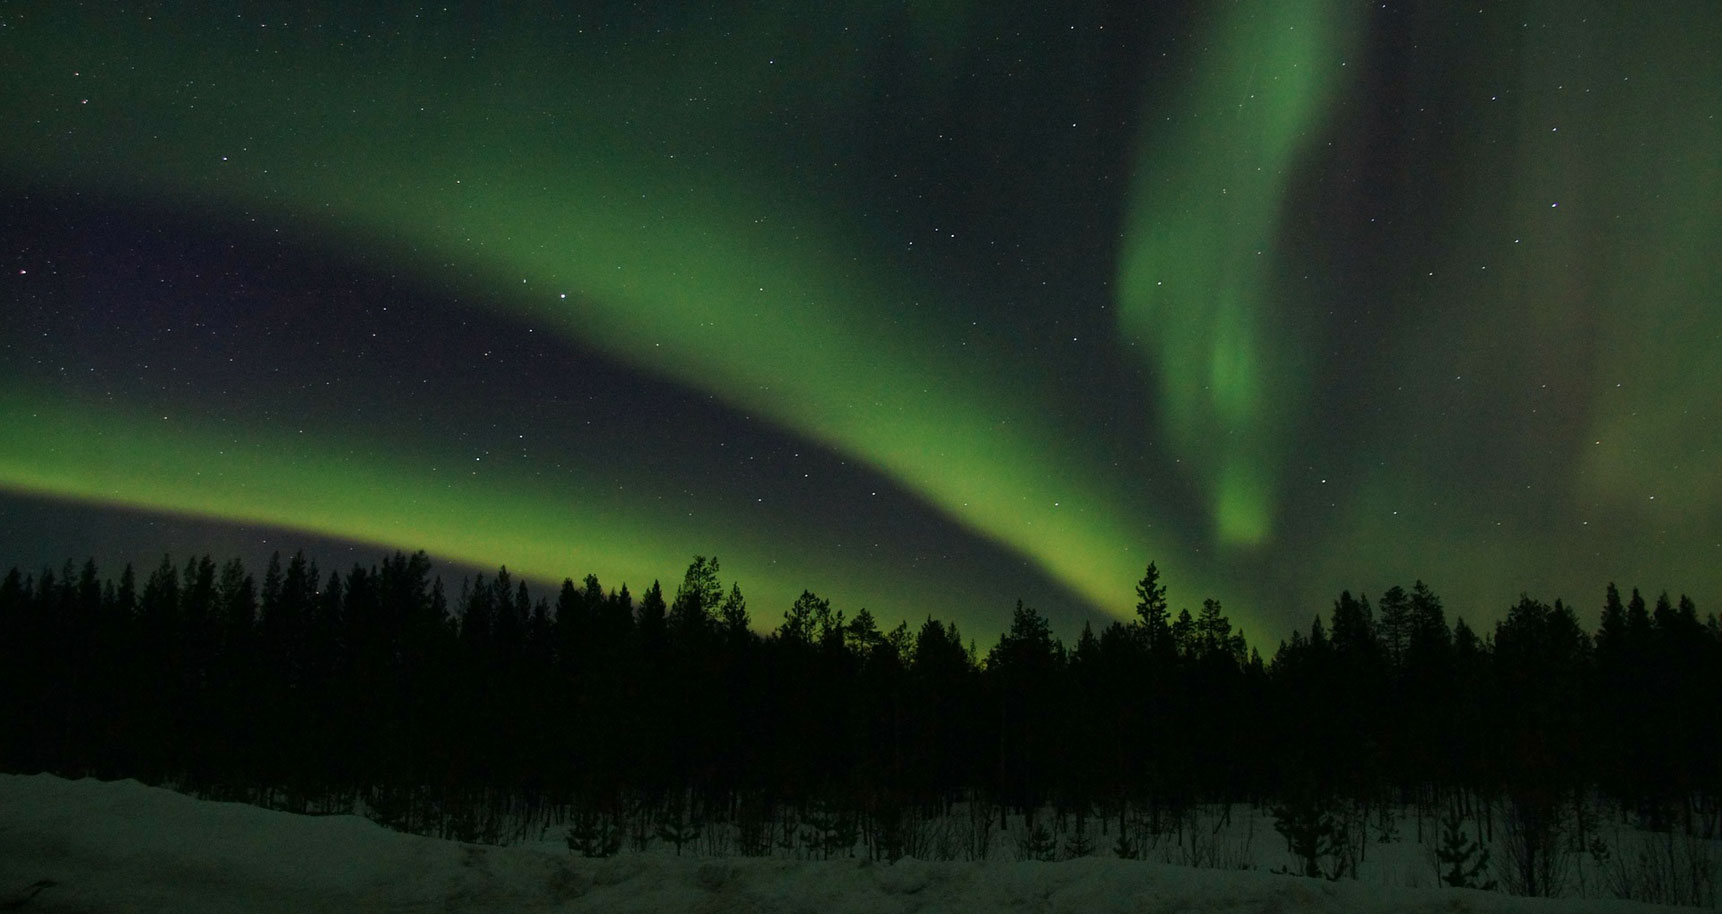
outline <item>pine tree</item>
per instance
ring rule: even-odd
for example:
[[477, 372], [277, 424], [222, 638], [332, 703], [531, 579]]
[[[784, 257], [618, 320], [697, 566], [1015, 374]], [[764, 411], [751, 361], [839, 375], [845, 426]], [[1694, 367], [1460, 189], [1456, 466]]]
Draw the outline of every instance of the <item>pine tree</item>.
[[667, 627], [672, 638], [682, 640], [700, 637], [711, 629], [716, 620], [723, 594], [719, 577], [719, 564], [717, 558], [696, 555], [687, 569], [668, 612]]
[[746, 604], [738, 583], [732, 583], [732, 588], [723, 601], [718, 611], [718, 616], [722, 629], [733, 637], [745, 636], [750, 630], [751, 621]]
[[1418, 580], [1414, 585], [1409, 604], [1409, 630], [1407, 634], [1405, 663], [1409, 667], [1420, 668], [1427, 672], [1430, 668], [1443, 664], [1451, 646], [1452, 634], [1448, 626], [1440, 598], [1422, 581]]
[[1330, 801], [1307, 792], [1295, 794], [1289, 801], [1272, 808], [1275, 829], [1286, 839], [1288, 849], [1301, 863], [1303, 876], [1336, 880], [1347, 874], [1349, 866], [1346, 834], [1333, 815]]
[[1090, 856], [1094, 850], [1094, 845], [1088, 834], [1087, 823], [1087, 816], [1079, 810], [1074, 818], [1073, 827], [1065, 841], [1064, 856], [1068, 859], [1076, 859]]
[[539, 664], [548, 665], [554, 656], [553, 617], [550, 605], [545, 598], [539, 597], [533, 604], [532, 612], [528, 623], [527, 636], [528, 654]]
[[1198, 652], [1198, 642], [1195, 622], [1188, 609], [1182, 609], [1171, 628], [1171, 636], [1176, 656], [1183, 658], [1193, 658]]
[[571, 852], [580, 854], [583, 858], [603, 858], [614, 856], [622, 846], [623, 836], [613, 819], [592, 808], [583, 808], [574, 815], [574, 823], [567, 831], [566, 842]]
[[534, 604], [526, 583], [523, 579], [515, 585], [513, 598], [502, 605], [506, 608], [506, 616], [504, 628], [505, 636], [500, 640], [503, 647], [511, 659], [518, 656], [530, 644], [532, 635], [532, 623], [531, 616]]
[[666, 606], [659, 581], [654, 580], [651, 586], [642, 597], [635, 612], [637, 628], [643, 645], [649, 650], [657, 650], [663, 646], [667, 637], [667, 629]]
[[1628, 638], [1626, 613], [1619, 590], [1614, 582], [1609, 582], [1606, 589], [1605, 600], [1595, 641], [1599, 661], [1611, 662], [1624, 654]]
[[1462, 819], [1455, 808], [1443, 816], [1441, 844], [1436, 853], [1441, 867], [1440, 874], [1443, 884], [1450, 887], [1492, 890], [1496, 887], [1495, 881], [1487, 877], [1489, 865], [1489, 850], [1478, 840], [1472, 839], [1464, 833]]
[[217, 588], [216, 602], [220, 618], [224, 645], [230, 649], [238, 649], [248, 637], [256, 621], [257, 605], [257, 595], [255, 581], [245, 570], [242, 561], [235, 557], [222, 566]]
[[774, 843], [780, 849], [790, 855], [794, 855], [800, 846], [800, 822], [792, 815], [786, 815], [779, 825], [780, 829]]
[[1456, 656], [1463, 659], [1473, 661], [1484, 653], [1484, 646], [1480, 638], [1462, 617], [1456, 620], [1453, 631], [1453, 642]]
[[1017, 841], [1018, 859], [1051, 862], [1056, 860], [1058, 855], [1058, 844], [1055, 837], [1043, 822], [1036, 822], [1030, 827], [1025, 827], [1025, 831], [1018, 836]]
[[1203, 608], [1194, 623], [1194, 644], [1197, 655], [1204, 659], [1224, 660], [1236, 663], [1243, 661], [1244, 643], [1240, 633], [1234, 634], [1229, 619], [1223, 614], [1220, 600], [1204, 599]]
[[1332, 649], [1332, 643], [1326, 632], [1322, 617], [1318, 613], [1312, 620], [1308, 642], [1311, 653], [1316, 656], [1324, 655]]
[[[140, 600], [140, 616], [146, 631], [155, 637], [165, 640], [171, 637], [179, 625], [180, 577], [169, 556], [164, 556], [162, 562], [146, 581]], [[44, 583], [51, 581], [51, 575], [43, 574]]]
[[597, 589], [597, 578], [589, 576], [585, 598], [593, 618], [594, 638], [598, 643], [619, 646], [626, 642], [630, 634], [637, 633], [634, 601], [625, 582], [618, 590], [612, 590], [606, 595]]
[[[137, 604], [137, 591], [135, 577], [135, 573], [131, 564], [127, 562], [122, 571], [120, 581], [116, 591], [113, 613], [122, 620], [129, 621], [135, 616]], [[275, 566], [278, 574], [278, 562]]]
[[736, 817], [736, 838], [738, 851], [745, 857], [769, 857], [773, 848], [773, 812], [765, 803], [753, 798], [746, 798], [740, 802]]
[[590, 643], [592, 632], [592, 622], [587, 602], [571, 578], [566, 578], [559, 589], [552, 622], [553, 635], [556, 647], [556, 662], [566, 669], [577, 669], [581, 650]]
[[1366, 595], [1353, 598], [1349, 591], [1344, 591], [1335, 603], [1331, 619], [1331, 639], [1337, 654], [1352, 658], [1354, 664], [1366, 663], [1377, 654], [1377, 644], [1373, 613]]
[[1625, 632], [1629, 653], [1647, 649], [1651, 633], [1651, 621], [1645, 600], [1636, 586], [1627, 605]]
[[1401, 587], [1394, 586], [1381, 596], [1378, 606], [1380, 616], [1377, 635], [1386, 659], [1395, 668], [1403, 668], [1411, 642], [1415, 625], [1411, 599]]
[[810, 644], [822, 639], [824, 630], [830, 628], [832, 613], [829, 601], [819, 597], [810, 591], [804, 590], [784, 615], [784, 620], [778, 631], [779, 640], [793, 643]]
[[201, 688], [207, 676], [207, 670], [203, 669], [214, 643], [216, 616], [216, 566], [209, 554], [198, 558], [188, 559], [182, 574], [181, 609], [185, 629], [183, 639], [188, 655], [186, 661], [191, 668], [185, 671], [186, 678], [196, 687]]
[[829, 805], [821, 805], [805, 815], [802, 820], [803, 835], [802, 840], [809, 857], [817, 855], [822, 859], [828, 859], [837, 854], [851, 855], [855, 843], [859, 837], [859, 831], [853, 815]]
[[675, 846], [677, 856], [681, 856], [682, 848], [698, 839], [702, 831], [702, 823], [695, 817], [689, 814], [684, 802], [672, 802], [669, 810], [658, 820], [655, 831], [658, 838]]
[[1138, 599], [1136, 607], [1137, 621], [1135, 625], [1142, 635], [1151, 655], [1160, 658], [1168, 657], [1174, 650], [1169, 612], [1165, 594], [1167, 589], [1160, 581], [1160, 574], [1155, 563], [1149, 562], [1144, 578], [1135, 586]]

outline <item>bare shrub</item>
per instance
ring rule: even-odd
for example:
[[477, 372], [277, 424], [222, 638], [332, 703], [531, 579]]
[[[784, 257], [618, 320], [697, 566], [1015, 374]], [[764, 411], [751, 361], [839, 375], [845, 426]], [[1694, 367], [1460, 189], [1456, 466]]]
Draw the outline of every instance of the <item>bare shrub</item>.
[[1506, 865], [1501, 875], [1503, 886], [1510, 894], [1543, 897], [1557, 897], [1563, 892], [1573, 870], [1575, 856], [1570, 842], [1564, 840], [1563, 806], [1542, 796], [1518, 796], [1509, 801], [1505, 825], [1505, 849]]
[[930, 816], [917, 809], [913, 809], [906, 815], [903, 830], [903, 855], [917, 859], [945, 861], [955, 860], [959, 852], [959, 843], [953, 820], [948, 816]]
[[965, 859], [983, 861], [987, 860], [991, 848], [993, 829], [995, 825], [992, 806], [987, 803], [971, 800], [967, 805], [966, 828], [962, 835], [962, 848]]
[[1636, 854], [1621, 854], [1605, 861], [1605, 879], [1611, 892], [1618, 897], [1657, 904], [1716, 907], [1718, 902], [1718, 878], [1722, 873], [1722, 855], [1715, 843], [1695, 834], [1679, 833], [1671, 829], [1664, 832], [1647, 834]]

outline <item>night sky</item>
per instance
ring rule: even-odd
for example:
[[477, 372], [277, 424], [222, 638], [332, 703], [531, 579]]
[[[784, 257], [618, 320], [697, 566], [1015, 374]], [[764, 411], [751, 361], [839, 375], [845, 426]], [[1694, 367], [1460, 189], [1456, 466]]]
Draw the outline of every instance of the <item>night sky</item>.
[[1722, 12], [1720, 4], [1222, 2], [1017, 5], [950, 1], [902, 4], [582, 4], [586, 12], [471, 13], [405, 4], [176, 6], [9, 4], [0, 16], [0, 566], [80, 558], [153, 567], [164, 550], [247, 557], [304, 548], [330, 569], [423, 547], [450, 577], [501, 564], [544, 584], [594, 571], [607, 586], [674, 585], [693, 554], [716, 555], [767, 629], [804, 587], [891, 624], [931, 613], [990, 643], [1022, 597], [1070, 637], [1080, 620], [1130, 615], [1145, 564], [1159, 563], [1175, 609], [1217, 596], [1254, 642], [1270, 646], [1348, 589], [1371, 594], [1421, 578], [1473, 624], [1498, 618], [1520, 593], [1568, 599], [1592, 627], [1606, 582], [1691, 593], [1703, 613], [1722, 604]]

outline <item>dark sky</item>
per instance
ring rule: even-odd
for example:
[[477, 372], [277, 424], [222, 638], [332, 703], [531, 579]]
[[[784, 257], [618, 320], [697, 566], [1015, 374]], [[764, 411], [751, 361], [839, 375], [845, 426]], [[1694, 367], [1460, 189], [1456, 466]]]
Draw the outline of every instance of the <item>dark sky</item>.
[[1474, 623], [1497, 618], [1521, 591], [1575, 601], [1589, 624], [1606, 582], [1691, 593], [1705, 611], [1722, 599], [1722, 251], [1722, 6], [1712, 3], [1357, 4], [1334, 2], [1005, 6], [957, 3], [619, 6], [477, 15], [407, 4], [227, 9], [11, 6], [0, 12], [0, 422], [0, 563], [157, 561], [162, 550], [262, 557], [303, 546], [332, 567], [423, 547], [451, 574], [503, 564], [543, 583], [594, 572], [608, 585], [674, 584], [693, 554], [716, 554], [768, 628], [804, 587], [888, 622], [934, 614], [990, 641], [1019, 597], [1049, 613], [1059, 629], [1132, 612], [1134, 582], [1157, 560], [1177, 608], [1213, 596], [1266, 647], [1349, 589], [1373, 594], [1420, 577]]

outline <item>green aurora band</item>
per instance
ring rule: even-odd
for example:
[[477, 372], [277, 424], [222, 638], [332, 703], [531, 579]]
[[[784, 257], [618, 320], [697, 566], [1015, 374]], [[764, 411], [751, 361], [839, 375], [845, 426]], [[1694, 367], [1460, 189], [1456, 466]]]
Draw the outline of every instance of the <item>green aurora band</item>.
[[[730, 77], [705, 110], [675, 104], [701, 75], [613, 59], [586, 67], [565, 49], [514, 46], [507, 57], [448, 63], [446, 42], [400, 42], [389, 54], [361, 61], [298, 43], [218, 31], [192, 39], [140, 20], [122, 34], [34, 24], [38, 53], [8, 76], [9, 118], [23, 119], [15, 101], [29, 97], [39, 143], [19, 144], [10, 164], [37, 179], [300, 217], [364, 244], [418, 252], [425, 263], [452, 261], [470, 273], [473, 293], [669, 378], [703, 389], [831, 448], [857, 456], [979, 534], [1016, 551], [1098, 608], [1127, 613], [1130, 587], [1151, 555], [1175, 565], [1183, 549], [1120, 515], [1126, 499], [1093, 457], [1054, 426], [1035, 386], [982, 356], [956, 354], [899, 304], [933, 297], [898, 280], [879, 252], [827, 214], [747, 163], [753, 151], [723, 137], [723, 124], [744, 116], [761, 83]], [[146, 491], [116, 478], [104, 498], [132, 506], [190, 505], [217, 518], [264, 520], [255, 509], [189, 492]], [[324, 533], [371, 541], [385, 530], [353, 512], [277, 519]], [[0, 484], [65, 495], [88, 494], [27, 479], [17, 458]], [[509, 553], [468, 539], [454, 556], [480, 563]], [[740, 61], [716, 67], [725, 74], [748, 73]]]
[[224, 417], [181, 412], [149, 416], [140, 409], [87, 404], [43, 393], [27, 397], [0, 395], [0, 409], [12, 430], [0, 452], [0, 478], [13, 491], [183, 515], [325, 533], [387, 549], [409, 545], [486, 568], [506, 564], [514, 573], [551, 583], [573, 573], [594, 573], [611, 588], [627, 582], [637, 596], [665, 561], [724, 544], [724, 568], [746, 568], [744, 584], [763, 621], [807, 586], [802, 570], [816, 566], [836, 573], [819, 590], [842, 605], [912, 607], [919, 600], [953, 598], [881, 574], [855, 558], [773, 538], [727, 521], [722, 506], [707, 498], [689, 515], [649, 497], [652, 480], [628, 477], [622, 486], [563, 487], [501, 460], [480, 470], [447, 442], [390, 437], [380, 444], [374, 430], [319, 428], [314, 436], [270, 427], [238, 425]]
[[[1722, 24], [1722, 8], [1712, 3], [1668, 3], [1651, 16], [1627, 5], [1548, 1], [1478, 17], [1459, 37], [1428, 45], [1425, 80], [1445, 82], [1447, 130], [1425, 128], [1416, 138], [1433, 146], [1408, 180], [1417, 224], [1398, 231], [1425, 235], [1414, 261], [1384, 293], [1384, 306], [1404, 317], [1379, 346], [1385, 401], [1370, 447], [1346, 470], [1354, 489], [1323, 539], [1334, 547], [1311, 549], [1313, 577], [1342, 581], [1347, 568], [1373, 568], [1383, 581], [1404, 581], [1438, 567], [1464, 572], [1468, 589], [1504, 602], [1519, 593], [1575, 596], [1589, 625], [1604, 581], [1683, 590], [1708, 607], [1722, 600], [1722, 261], [1722, 61], [1711, 45]], [[1452, 55], [1477, 62], [1456, 72], [1443, 61]]]
[[1170, 117], [1145, 119], [1117, 285], [1121, 331], [1137, 342], [1159, 385], [1159, 422], [1186, 469], [1209, 494], [1214, 534], [1222, 544], [1257, 547], [1272, 536], [1279, 464], [1285, 454], [1284, 436], [1302, 410], [1307, 335], [1288, 314], [1288, 302], [1276, 300], [1276, 249], [1287, 196], [1311, 145], [1324, 138], [1325, 118], [1342, 87], [1341, 69], [1352, 40], [1354, 5], [1330, 0], [1293, 0], [1284, 3], [1231, 5], [1210, 34], [1194, 79]]
[[[584, 44], [515, 28], [438, 24], [362, 42], [351, 33], [207, 26], [57, 11], [9, 18], [0, 78], [0, 175], [20, 186], [55, 187], [309, 226], [333, 244], [387, 254], [403, 271], [458, 278], [459, 292], [863, 462], [979, 536], [1015, 552], [1103, 612], [1128, 613], [1131, 585], [1151, 557], [1171, 574], [1174, 606], [1217, 595], [1252, 632], [1301, 625], [1342, 586], [1372, 591], [1422, 576], [1473, 620], [1497, 613], [1518, 591], [1589, 598], [1607, 580], [1686, 589], [1713, 606], [1722, 586], [1722, 307], [1722, 59], [1705, 42], [1722, 26], [1715, 3], [1667, 3], [1655, 17], [1601, 3], [1536, 2], [1403, 25], [1409, 59], [1372, 60], [1365, 10], [1327, 0], [1217, 6], [1169, 80], [1147, 86], [1116, 263], [1117, 331], [1152, 377], [1152, 402], [1123, 404], [1164, 448], [1144, 481], [1071, 432], [1051, 368], [974, 338], [879, 233], [824, 193], [843, 177], [808, 173], [823, 151], [777, 148], [785, 115], [838, 117], [865, 89], [856, 55], [886, 14], [846, 11], [860, 34], [813, 27], [782, 11], [737, 15], [719, 42], [700, 35]], [[142, 404], [97, 407], [0, 376], [0, 411], [18, 434], [0, 435], [0, 489], [275, 525], [394, 546], [403, 535], [451, 558], [555, 576], [588, 568], [636, 586], [642, 570], [693, 552], [719, 551], [727, 574], [774, 601], [805, 586], [889, 616], [922, 611], [910, 586], [860, 561], [707, 520], [646, 511], [577, 485], [504, 474], [453, 483], [411, 457], [435, 445], [320, 427], [301, 440], [260, 425], [164, 423]], [[975, 12], [961, 4], [916, 5], [912, 44], [947, 68]], [[59, 430], [103, 424], [140, 444], [79, 459]], [[1346, 198], [1357, 160], [1395, 169], [1383, 200]], [[1383, 113], [1357, 87], [1387, 71], [1418, 104]], [[457, 526], [482, 504], [517, 518], [505, 528]], [[1177, 529], [1192, 488], [1208, 529]], [[1345, 248], [1335, 265], [1306, 259], [1324, 244]], [[210, 457], [215, 445], [242, 448], [245, 461]], [[1272, 625], [1250, 602], [1273, 599]]]

